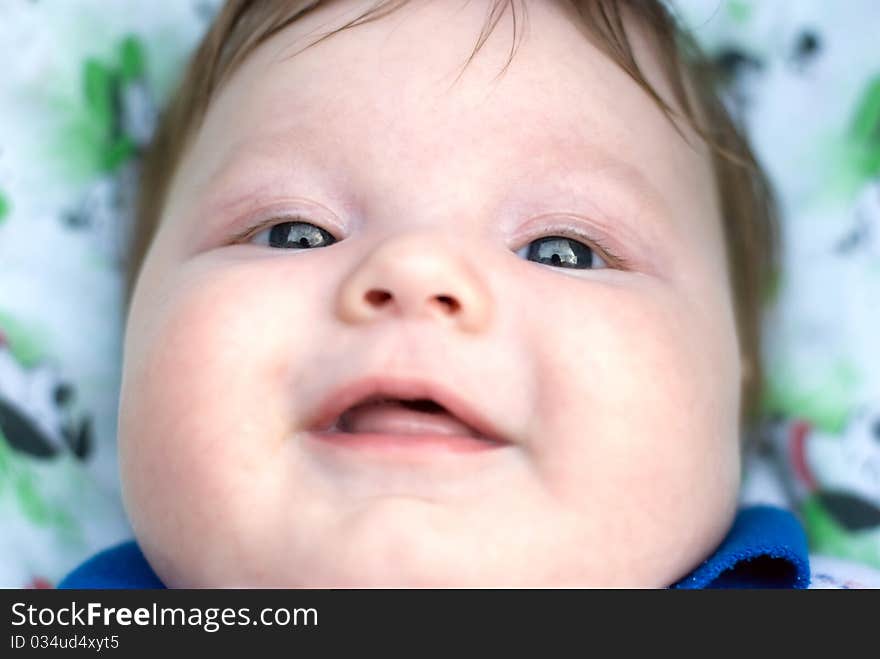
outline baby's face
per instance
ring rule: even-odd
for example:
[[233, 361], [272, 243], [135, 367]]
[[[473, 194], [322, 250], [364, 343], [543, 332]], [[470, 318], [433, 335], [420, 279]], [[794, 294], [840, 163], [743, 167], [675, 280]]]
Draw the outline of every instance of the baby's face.
[[[507, 71], [493, 83], [511, 53], [510, 15], [505, 16], [456, 85], [451, 85], [477, 40], [489, 1], [416, 3], [285, 59], [328, 29], [340, 26], [373, 3], [336, 1], [291, 26], [252, 53], [211, 105], [201, 132], [177, 173], [163, 218], [134, 295], [126, 339], [120, 422], [120, 453], [125, 502], [140, 544], [162, 580], [174, 587], [235, 586], [668, 585], [698, 564], [722, 539], [734, 514], [739, 477], [738, 422], [741, 370], [719, 212], [707, 152], [689, 147], [639, 86], [587, 41], [562, 3], [528, 2], [528, 29]], [[422, 385], [448, 406], [467, 405], [497, 440], [453, 438], [453, 418], [388, 405], [360, 410], [344, 435], [312, 432], [323, 404], [345, 387], [386, 382]], [[671, 99], [645, 40], [636, 37], [637, 53], [651, 80]]]

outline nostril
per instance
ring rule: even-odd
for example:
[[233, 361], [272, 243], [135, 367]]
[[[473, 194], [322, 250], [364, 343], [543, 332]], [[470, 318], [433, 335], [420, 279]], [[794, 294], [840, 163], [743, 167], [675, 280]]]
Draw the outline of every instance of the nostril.
[[457, 300], [449, 296], [441, 295], [437, 296], [437, 300], [449, 308], [449, 310], [454, 312], [459, 311], [460, 305]]
[[880, 418], [874, 422], [872, 428], [872, 432], [874, 439], [880, 442]]
[[365, 296], [366, 300], [371, 304], [378, 305], [383, 305], [391, 296], [389, 292], [382, 290], [375, 290], [375, 289], [366, 293]]

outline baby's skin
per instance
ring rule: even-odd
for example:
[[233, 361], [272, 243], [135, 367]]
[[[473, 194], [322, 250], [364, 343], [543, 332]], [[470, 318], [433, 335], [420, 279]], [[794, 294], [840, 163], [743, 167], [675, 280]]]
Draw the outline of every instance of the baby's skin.
[[[720, 213], [708, 149], [682, 125], [690, 146], [642, 89], [589, 41], [572, 9], [558, 2], [527, 2], [528, 22], [511, 63], [512, 25], [507, 15], [465, 69], [491, 1], [411, 3], [381, 19], [344, 31], [290, 58], [297, 50], [363, 12], [372, 1], [331, 2], [284, 29], [250, 55], [211, 103], [201, 130], [176, 173], [159, 227], [136, 287], [127, 323], [119, 423], [120, 460], [124, 499], [137, 539], [158, 576], [170, 587], [515, 586], [666, 586], [690, 571], [721, 542], [735, 514], [740, 475], [739, 406], [744, 368], [737, 340]], [[447, 412], [420, 411], [391, 403], [353, 411], [330, 432], [326, 416], [376, 390], [398, 398], [434, 398]], [[645, 35], [632, 20], [627, 24], [645, 75], [671, 103], [672, 95]]]

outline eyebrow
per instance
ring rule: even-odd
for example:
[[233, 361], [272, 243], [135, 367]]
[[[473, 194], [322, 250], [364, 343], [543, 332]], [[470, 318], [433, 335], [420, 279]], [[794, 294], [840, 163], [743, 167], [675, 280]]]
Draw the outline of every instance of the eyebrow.
[[[338, 174], [334, 181], [332, 174], [342, 170], [326, 165], [324, 159], [312, 157], [309, 149], [292, 147], [291, 132], [285, 132], [281, 135], [267, 135], [240, 142], [225, 153], [219, 164], [200, 182], [207, 195], [197, 197], [197, 205], [208, 213], [225, 216], [256, 204], [264, 197], [273, 197], [274, 189], [290, 178], [276, 174], [281, 164], [287, 172], [295, 172], [298, 180], [307, 180], [309, 186], [320, 190], [321, 195], [339, 207], [349, 208], [352, 197], [345, 195], [346, 177]], [[613, 154], [602, 145], [577, 141], [581, 148], [573, 147], [571, 139], [531, 138], [518, 151], [526, 163], [540, 159], [548, 161], [537, 176], [534, 170], [521, 169], [522, 186], [545, 188], [549, 191], [570, 190], [579, 202], [584, 199], [583, 192], [610, 189], [615, 202], [623, 199], [629, 210], [647, 211], [651, 217], [672, 219], [671, 207], [667, 199], [638, 165]], [[635, 226], [625, 212], [618, 212], [606, 203], [596, 203], [595, 207], [610, 227], [620, 224], [628, 225], [631, 231], [648, 229], [643, 225]], [[241, 172], [258, 171], [264, 167], [270, 168], [276, 173], [262, 186], [259, 175], [251, 177]], [[568, 174], [575, 184], [555, 185]], [[538, 194], [535, 201], [545, 207], [544, 195]], [[226, 180], [238, 181], [246, 179], [243, 184], [225, 185]], [[653, 225], [664, 224], [660, 221], [647, 223]]]
[[593, 176], [599, 173], [609, 172], [612, 178], [616, 179], [626, 187], [643, 194], [656, 203], [668, 210], [668, 203], [662, 193], [649, 179], [640, 168], [622, 159], [606, 154], [601, 159], [600, 166], [591, 168]]
[[[604, 184], [609, 184], [617, 200], [621, 198], [639, 208], [654, 208], [652, 214], [672, 218], [671, 206], [667, 198], [641, 167], [623, 157], [616, 155], [603, 146], [587, 139], [574, 142], [569, 139], [549, 138], [545, 140], [530, 140], [528, 145], [521, 150], [527, 163], [541, 159], [550, 160], [537, 178], [533, 173], [524, 173], [523, 178], [527, 181], [538, 179], [552, 180], [556, 177], [568, 175], [576, 182], [573, 188], [580, 190], [595, 190], [598, 182], [601, 190]], [[615, 220], [615, 213], [608, 220]]]
[[[279, 180], [289, 180], [277, 175], [281, 165], [286, 172], [295, 173], [297, 180], [307, 179], [310, 185], [317, 187], [335, 202], [345, 204], [338, 194], [332, 194], [333, 188], [325, 185], [331, 169], [309, 155], [307, 150], [298, 148], [281, 148], [282, 140], [276, 139], [259, 138], [235, 145], [221, 157], [219, 164], [199, 181], [196, 204], [207, 213], [225, 215], [242, 206], [254, 203], [265, 193], [271, 197], [272, 188], [277, 187]], [[248, 172], [259, 171], [271, 168], [273, 176], [263, 177]], [[320, 175], [310, 176], [312, 172]]]

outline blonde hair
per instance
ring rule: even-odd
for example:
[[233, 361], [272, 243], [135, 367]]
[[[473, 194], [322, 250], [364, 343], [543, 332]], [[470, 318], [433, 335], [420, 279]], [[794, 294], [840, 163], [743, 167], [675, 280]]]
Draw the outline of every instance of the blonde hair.
[[[778, 266], [779, 225], [773, 192], [743, 133], [725, 107], [719, 95], [720, 72], [700, 50], [690, 34], [682, 30], [661, 0], [569, 0], [576, 10], [588, 37], [650, 96], [686, 140], [675, 119], [683, 119], [709, 146], [719, 197], [739, 343], [747, 369], [743, 384], [741, 416], [745, 424], [758, 417], [763, 379], [761, 341], [764, 298], [772, 289]], [[209, 104], [220, 87], [255, 48], [317, 7], [327, 4], [326, 0], [227, 0], [195, 51], [165, 112], [144, 158], [126, 277], [126, 306], [130, 303], [138, 273], [157, 229], [170, 185], [182, 157], [198, 132]], [[640, 70], [624, 25], [624, 13], [635, 17], [647, 30], [657, 46], [661, 66], [684, 117], [661, 97]], [[516, 42], [517, 8], [516, 0], [494, 0], [473, 51], [464, 66], [471, 62], [509, 7], [512, 15]], [[344, 30], [379, 19], [406, 4], [410, 0], [377, 0], [374, 6], [356, 18], [308, 45], [306, 49]], [[696, 107], [690, 102], [688, 86], [696, 96]], [[503, 72], [513, 59], [514, 47]]]

